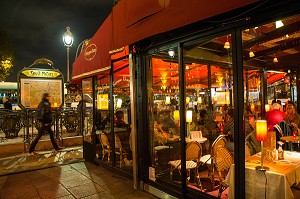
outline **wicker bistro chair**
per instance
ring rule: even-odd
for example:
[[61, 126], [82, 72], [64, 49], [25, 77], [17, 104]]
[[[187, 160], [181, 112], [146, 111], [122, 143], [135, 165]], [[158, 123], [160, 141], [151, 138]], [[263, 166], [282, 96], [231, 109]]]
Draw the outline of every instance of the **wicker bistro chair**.
[[231, 154], [227, 149], [226, 147], [220, 145], [216, 147], [215, 154], [215, 167], [220, 181], [220, 185], [218, 195], [219, 199], [221, 197], [222, 193], [229, 185], [224, 181], [223, 180], [222, 176], [222, 172], [227, 171], [229, 170], [231, 166], [234, 162], [233, 158]]
[[124, 159], [128, 154], [124, 149], [122, 146], [122, 144], [118, 135], [116, 133], [115, 136], [115, 154], [120, 156], [120, 167], [121, 169], [124, 162]]
[[219, 147], [224, 147], [225, 149], [226, 143], [227, 142], [225, 136], [226, 135], [219, 135], [215, 140], [212, 145], [211, 148], [211, 153], [200, 158], [200, 162], [207, 165], [209, 173], [210, 178], [211, 178], [212, 185], [214, 188], [214, 174], [216, 166], [215, 164], [216, 162], [216, 149]]
[[106, 154], [107, 154], [108, 162], [110, 161], [111, 150], [112, 152], [108, 138], [104, 133], [100, 133], [99, 135], [99, 139], [102, 147], [102, 160], [104, 160]]
[[[193, 170], [194, 170], [195, 174], [195, 178], [197, 182], [198, 186], [202, 187], [199, 174], [198, 171], [199, 166], [201, 165], [200, 160], [201, 155], [202, 157], [202, 149], [201, 145], [197, 142], [195, 141], [191, 141], [186, 147], [186, 160], [187, 180], [187, 184], [189, 183], [190, 177], [190, 171]], [[172, 181], [173, 172], [176, 168], [181, 175], [181, 160], [172, 160], [174, 161], [169, 161], [168, 163], [170, 166], [170, 177]]]

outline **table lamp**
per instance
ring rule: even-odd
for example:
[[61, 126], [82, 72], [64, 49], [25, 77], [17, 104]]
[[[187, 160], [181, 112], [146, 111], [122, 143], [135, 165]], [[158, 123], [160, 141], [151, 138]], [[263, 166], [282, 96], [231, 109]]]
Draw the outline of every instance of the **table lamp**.
[[257, 120], [256, 123], [256, 139], [261, 142], [261, 166], [257, 166], [256, 169], [257, 170], [265, 171], [270, 169], [268, 167], [264, 167], [263, 164], [263, 159], [264, 155], [263, 151], [263, 141], [267, 141], [267, 121], [265, 120]]
[[173, 115], [175, 121], [179, 121], [180, 119], [180, 114], [179, 110], [174, 110]]
[[189, 136], [190, 130], [190, 124], [192, 121], [192, 114], [193, 114], [192, 110], [187, 110], [186, 113], [186, 122], [188, 123], [187, 128], [187, 133], [188, 135], [186, 136]]

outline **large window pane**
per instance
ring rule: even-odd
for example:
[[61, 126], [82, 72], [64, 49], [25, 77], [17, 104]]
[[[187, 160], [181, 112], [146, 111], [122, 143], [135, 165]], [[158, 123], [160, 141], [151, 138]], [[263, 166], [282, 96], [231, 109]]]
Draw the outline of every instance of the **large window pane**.
[[[186, 135], [186, 160], [187, 176], [191, 178], [188, 183], [188, 188], [200, 191], [212, 195], [217, 196], [219, 187], [230, 167], [233, 162], [233, 142], [234, 132], [232, 127], [234, 122], [233, 119], [233, 79], [231, 51], [231, 35], [226, 35], [206, 41], [198, 40], [189, 42], [184, 45], [185, 83], [186, 91], [186, 108], [187, 116], [186, 120], [187, 124]], [[200, 147], [199, 159], [193, 154]], [[221, 162], [226, 158], [227, 163], [221, 166]], [[190, 145], [193, 145], [194, 150], [189, 150]], [[194, 161], [196, 168], [190, 166]], [[191, 118], [188, 117], [191, 113]]]

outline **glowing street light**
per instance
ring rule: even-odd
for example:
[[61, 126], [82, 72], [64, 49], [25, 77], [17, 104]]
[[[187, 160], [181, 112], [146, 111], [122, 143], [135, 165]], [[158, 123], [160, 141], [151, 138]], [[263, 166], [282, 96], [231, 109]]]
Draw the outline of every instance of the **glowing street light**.
[[63, 38], [64, 46], [68, 47], [67, 48], [67, 81], [69, 84], [70, 80], [70, 73], [69, 66], [70, 68], [69, 59], [69, 55], [70, 47], [72, 46], [73, 42], [73, 35], [70, 30], [70, 28], [68, 25], [66, 28], [66, 32], [64, 33]]

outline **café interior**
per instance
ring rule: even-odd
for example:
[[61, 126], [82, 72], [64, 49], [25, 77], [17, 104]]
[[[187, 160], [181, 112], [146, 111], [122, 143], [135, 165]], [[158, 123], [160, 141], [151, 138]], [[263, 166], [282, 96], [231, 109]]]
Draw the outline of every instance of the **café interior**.
[[[127, 55], [112, 62], [111, 69], [96, 76], [82, 79], [82, 93], [95, 97], [95, 105], [94, 119], [96, 134], [96, 158], [99, 163], [114, 167], [130, 176], [133, 176], [133, 168], [136, 163], [139, 168], [138, 173], [139, 179], [155, 187], [159, 187], [172, 195], [194, 194], [209, 198], [234, 198], [237, 179], [236, 175], [241, 175], [243, 183], [237, 186], [245, 188], [246, 199], [256, 196], [271, 198], [292, 198], [298, 194], [300, 177], [296, 175], [300, 170], [300, 125], [276, 138], [277, 130], [267, 130], [270, 122], [266, 119], [267, 112], [275, 110], [274, 101], [280, 106], [279, 110], [287, 114], [288, 103], [294, 106], [294, 114], [300, 113], [299, 108], [297, 88], [299, 84], [300, 72], [298, 68], [300, 61], [300, 16], [296, 15], [243, 28], [239, 36], [235, 31], [215, 33], [200, 37], [192, 37], [183, 41], [150, 47], [140, 51], [143, 57], [139, 60], [144, 67], [137, 70], [135, 79]], [[279, 148], [284, 150], [284, 160], [279, 159]], [[135, 140], [132, 139], [132, 131], [138, 123]], [[242, 168], [243, 174], [238, 174], [236, 167]], [[134, 159], [133, 151], [136, 151], [137, 159]], [[243, 64], [242, 70], [235, 66]], [[137, 103], [132, 111], [132, 102]], [[135, 120], [132, 119], [133, 114], [137, 114]], [[136, 89], [137, 95], [132, 90]]]

